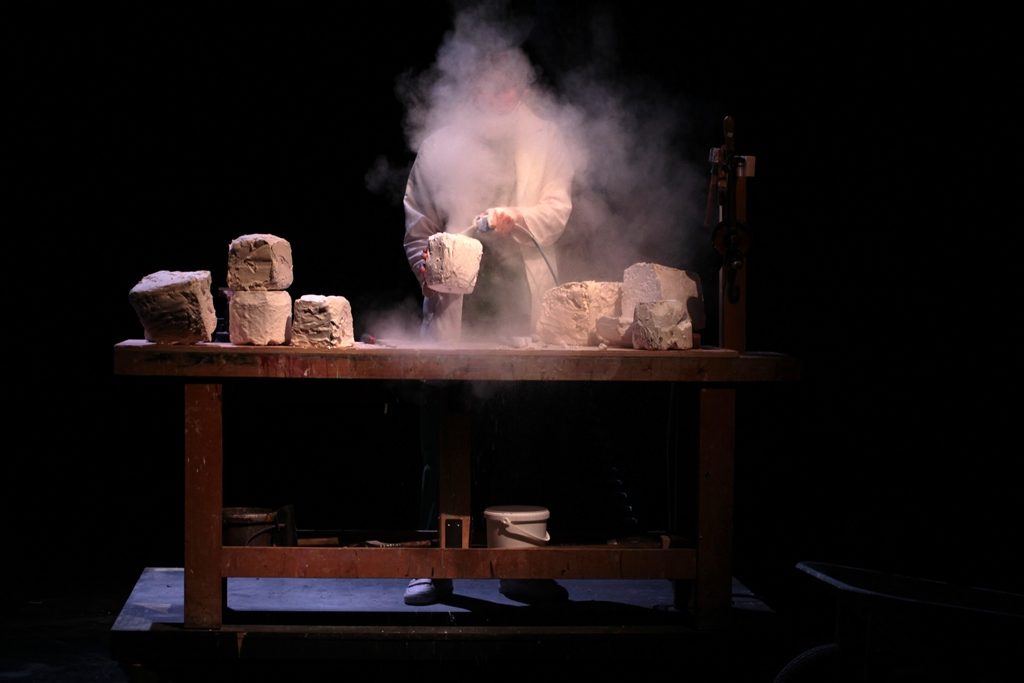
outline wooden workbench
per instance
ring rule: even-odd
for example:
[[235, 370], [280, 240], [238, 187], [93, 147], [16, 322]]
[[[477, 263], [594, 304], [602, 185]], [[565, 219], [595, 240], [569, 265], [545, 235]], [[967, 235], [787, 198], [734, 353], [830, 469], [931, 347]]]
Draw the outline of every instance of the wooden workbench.
[[[738, 352], [712, 348], [666, 352], [589, 348], [512, 348], [489, 346], [421, 347], [357, 344], [354, 348], [334, 350], [240, 346], [212, 343], [182, 346], [128, 340], [114, 345], [114, 374], [181, 378], [185, 389], [185, 617], [185, 628], [220, 628], [223, 622], [226, 577], [328, 578], [569, 578], [608, 579], [659, 578], [693, 582], [692, 607], [699, 623], [716, 624], [730, 603], [733, 477], [736, 387], [748, 383], [793, 380], [798, 372], [796, 360], [779, 354]], [[441, 548], [247, 547], [222, 545], [223, 468], [222, 415], [223, 382], [236, 378], [309, 378], [347, 380], [524, 381], [623, 381], [688, 383], [699, 388], [696, 539], [689, 547], [561, 546], [520, 549], [496, 549], [469, 547], [469, 431], [463, 415], [451, 414], [444, 420], [441, 447]], [[461, 543], [443, 531], [453, 520], [461, 532]]]

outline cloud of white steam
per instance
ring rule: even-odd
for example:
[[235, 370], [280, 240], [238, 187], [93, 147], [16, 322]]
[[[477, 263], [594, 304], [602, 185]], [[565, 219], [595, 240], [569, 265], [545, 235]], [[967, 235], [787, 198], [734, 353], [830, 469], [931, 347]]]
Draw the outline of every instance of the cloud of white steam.
[[[572, 217], [559, 245], [559, 281], [590, 279], [621, 280], [623, 269], [641, 260], [690, 269], [708, 240], [702, 229], [706, 168], [698, 168], [679, 153], [686, 128], [682, 106], [647, 84], [624, 84], [602, 76], [596, 66], [553, 75], [557, 82], [544, 85], [521, 47], [528, 36], [528, 27], [504, 17], [501, 5], [486, 4], [458, 12], [431, 68], [402, 78], [398, 90], [407, 108], [406, 135], [411, 150], [417, 151], [425, 138], [443, 126], [486, 128], [489, 123], [472, 103], [472, 80], [485, 56], [496, 49], [510, 49], [515, 58], [508, 62], [509, 78], [519, 78], [530, 84], [524, 101], [538, 116], [558, 122], [567, 141], [575, 169]], [[446, 185], [456, 197], [463, 197], [471, 204], [480, 184], [486, 185], [496, 170], [486, 167], [487, 154], [475, 154], [472, 149], [453, 149]], [[470, 205], [458, 213], [472, 216], [489, 207]]]
[[361, 315], [360, 326], [365, 332], [360, 335], [360, 341], [384, 344], [396, 344], [404, 346], [414, 345], [421, 341], [419, 316], [421, 303], [408, 298], [398, 303], [385, 307], [378, 305], [368, 306], [365, 314]]
[[561, 116], [572, 124], [568, 129], [584, 163], [577, 169], [573, 215], [566, 237], [574, 246], [568, 253], [576, 257], [564, 266], [579, 273], [573, 279], [621, 279], [623, 269], [636, 262], [648, 261], [681, 268], [692, 268], [700, 246], [708, 243], [702, 229], [706, 184], [705, 172], [682, 157], [678, 151], [684, 130], [684, 112], [679, 104], [636, 86], [631, 88], [596, 78], [592, 72], [580, 71], [568, 75], [562, 82], [561, 99], [569, 104]]

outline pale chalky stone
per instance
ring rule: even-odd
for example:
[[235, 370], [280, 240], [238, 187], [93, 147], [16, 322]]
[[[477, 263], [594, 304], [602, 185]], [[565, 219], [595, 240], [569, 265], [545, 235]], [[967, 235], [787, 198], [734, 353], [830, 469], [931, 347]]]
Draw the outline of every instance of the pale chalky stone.
[[596, 328], [597, 338], [609, 346], [624, 347], [628, 348], [632, 347], [632, 328], [633, 322], [631, 318], [603, 316], [597, 319]]
[[426, 271], [424, 275], [424, 282], [432, 290], [444, 293], [467, 294], [472, 293], [476, 284], [482, 256], [483, 246], [479, 240], [465, 235], [441, 232], [428, 237], [428, 256], [425, 262]]
[[216, 316], [211, 290], [212, 277], [210, 271], [169, 271], [163, 270], [145, 276], [129, 291], [129, 300], [143, 327], [145, 339], [156, 343], [189, 344], [211, 340], [216, 327]]
[[621, 282], [580, 281], [568, 283], [549, 289], [543, 296], [537, 326], [537, 334], [541, 341], [548, 344], [581, 345], [596, 345], [599, 341], [596, 328], [598, 319], [605, 316], [616, 317], [620, 314]]
[[633, 348], [650, 350], [691, 349], [693, 345], [693, 328], [683, 303], [675, 299], [655, 302], [641, 302], [636, 305], [632, 333]]
[[354, 346], [353, 321], [350, 302], [343, 296], [304, 295], [294, 301], [291, 344], [300, 347], [333, 348]]
[[229, 244], [228, 257], [227, 280], [228, 288], [234, 291], [249, 290], [285, 290], [292, 284], [293, 278], [292, 252], [290, 243], [283, 238], [270, 234], [248, 234], [236, 238]]
[[[596, 328], [596, 321], [602, 317], [613, 317], [621, 315], [622, 282], [583, 281], [587, 287], [592, 331]], [[593, 335], [590, 341], [594, 341]]]
[[287, 344], [290, 338], [292, 306], [291, 296], [286, 291], [254, 291], [232, 291], [229, 302], [229, 337], [232, 344], [271, 345]]
[[678, 300], [684, 303], [693, 328], [698, 330], [703, 329], [705, 323], [704, 302], [699, 274], [652, 263], [637, 263], [627, 268], [623, 275], [622, 310], [624, 317], [631, 318], [637, 303], [670, 300]]

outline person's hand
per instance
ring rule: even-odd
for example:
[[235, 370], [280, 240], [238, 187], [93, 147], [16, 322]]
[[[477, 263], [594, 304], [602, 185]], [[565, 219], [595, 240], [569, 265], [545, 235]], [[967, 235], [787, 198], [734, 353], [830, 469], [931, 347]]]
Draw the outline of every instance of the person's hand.
[[487, 210], [485, 214], [487, 217], [488, 223], [492, 230], [499, 234], [506, 235], [510, 233], [516, 224], [522, 222], [522, 217], [519, 211], [512, 207], [496, 207]]
[[421, 291], [424, 297], [435, 297], [439, 295], [439, 293], [430, 288], [425, 280], [427, 269], [426, 262], [429, 257], [429, 252], [427, 248], [424, 248], [422, 254], [422, 260], [418, 266], [419, 273], [421, 277]]

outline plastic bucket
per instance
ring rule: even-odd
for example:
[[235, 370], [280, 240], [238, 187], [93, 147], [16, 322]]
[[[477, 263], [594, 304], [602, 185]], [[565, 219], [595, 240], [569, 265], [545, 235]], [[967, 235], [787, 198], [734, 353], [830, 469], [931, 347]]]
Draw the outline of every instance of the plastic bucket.
[[551, 539], [547, 531], [547, 521], [551, 515], [546, 507], [522, 505], [489, 506], [484, 512], [487, 530], [487, 546], [493, 548], [512, 548], [535, 547], [546, 545]]

